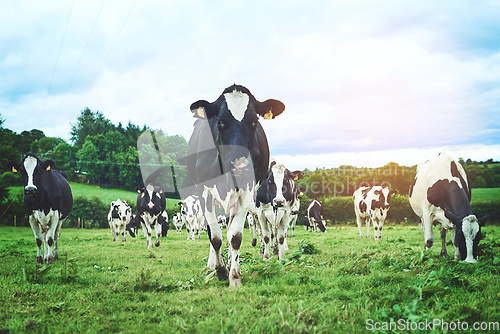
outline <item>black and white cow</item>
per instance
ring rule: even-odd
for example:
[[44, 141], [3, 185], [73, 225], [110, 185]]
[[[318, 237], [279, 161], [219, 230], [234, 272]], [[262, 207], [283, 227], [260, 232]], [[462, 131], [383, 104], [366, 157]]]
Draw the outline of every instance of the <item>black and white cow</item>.
[[460, 163], [446, 153], [440, 153], [438, 156], [418, 166], [416, 175], [410, 187], [409, 196], [410, 204], [414, 211], [421, 219], [424, 231], [425, 248], [429, 249], [434, 243], [434, 235], [432, 229], [433, 222], [441, 223], [442, 256], [448, 256], [446, 248], [446, 238], [447, 230], [452, 230], [451, 238], [455, 250], [454, 257], [458, 260], [463, 260], [470, 263], [475, 263], [477, 258], [477, 245], [482, 238], [481, 229], [488, 217], [486, 216], [479, 219], [473, 214], [470, 206], [471, 194], [467, 175]]
[[172, 221], [176, 229], [176, 233], [179, 234], [183, 233], [182, 232], [182, 226], [184, 225], [184, 221], [180, 212], [178, 212], [172, 219]]
[[111, 202], [110, 209], [107, 216], [113, 239], [113, 241], [119, 241], [120, 233], [122, 236], [122, 241], [126, 242], [126, 227], [130, 220], [132, 215], [130, 206], [124, 201], [118, 200]]
[[152, 233], [152, 227], [155, 227], [155, 231], [156, 237], [155, 246], [159, 247], [160, 243], [161, 231], [162, 227], [158, 220], [158, 216], [164, 212], [166, 205], [166, 199], [164, 193], [160, 188], [149, 183], [145, 188], [135, 188], [138, 193], [137, 202], [137, 210], [144, 224], [147, 241], [147, 245], [148, 249], [152, 249], [152, 243], [151, 239]]
[[296, 199], [297, 193], [296, 181], [304, 175], [301, 171], [290, 172], [283, 164], [274, 160], [271, 164], [265, 180], [262, 183], [256, 194], [256, 202], [257, 214], [264, 243], [264, 259], [270, 258], [269, 247], [271, 239], [271, 235], [275, 235], [278, 242], [278, 256], [279, 260], [284, 259], [284, 255], [286, 234], [291, 217], [292, 207]]
[[374, 230], [374, 240], [381, 240], [381, 233], [390, 205], [390, 199], [392, 194], [397, 194], [397, 191], [391, 191], [388, 187], [376, 186], [369, 187], [365, 186], [366, 187], [361, 187], [356, 190], [353, 195], [354, 203], [354, 209], [360, 236], [363, 239], [362, 228], [362, 222], [365, 221], [366, 225], [366, 238], [370, 237], [369, 229], [371, 220]]
[[161, 236], [166, 238], [169, 227], [169, 224], [168, 215], [166, 211], [163, 211], [158, 217], [158, 222], [161, 226]]
[[[62, 222], [69, 214], [72, 208], [73, 200], [71, 189], [65, 177], [58, 171], [52, 169], [55, 163], [51, 160], [43, 161], [33, 154], [27, 154], [20, 164], [12, 161], [8, 163], [8, 168], [14, 173], [19, 172], [21, 174], [24, 186], [24, 204], [26, 213], [29, 215], [29, 222], [34, 233], [38, 249], [36, 261], [37, 265], [41, 264], [45, 261], [47, 263], [54, 263], [54, 260], [58, 258], [58, 243]], [[44, 254], [42, 250], [42, 244], [45, 249]]]
[[317, 200], [312, 200], [309, 204], [307, 208], [307, 216], [309, 223], [309, 224], [313, 231], [317, 231], [318, 227], [320, 231], [325, 232], [326, 230], [326, 222], [323, 217], [324, 211], [322, 202]]
[[227, 217], [224, 215], [219, 215], [217, 218], [217, 220], [221, 229], [226, 228], [227, 228]]
[[[266, 176], [269, 164], [269, 148], [264, 130], [259, 122], [259, 117], [266, 119], [273, 119], [284, 111], [285, 105], [278, 100], [257, 101], [247, 88], [239, 85], [234, 85], [225, 89], [218, 99], [212, 103], [202, 100], [192, 104], [191, 109], [197, 119], [188, 146], [188, 170], [193, 183], [198, 186], [198, 191], [201, 196], [204, 215], [209, 227], [210, 251], [208, 266], [216, 269], [219, 279], [229, 279], [230, 286], [241, 285], [241, 273], [239, 263], [239, 251], [241, 244], [245, 218], [249, 208], [253, 203], [254, 191]], [[218, 225], [214, 202], [220, 202], [226, 214], [230, 217], [227, 233], [229, 244], [229, 256], [230, 268], [229, 273], [221, 254], [222, 231]]]
[[[296, 223], [298, 219], [300, 206], [300, 202], [305, 191], [305, 188], [301, 188], [297, 193], [293, 204], [291, 208], [291, 217], [289, 229], [290, 227], [292, 230], [292, 234], [289, 236], [294, 237], [295, 237], [295, 229]], [[287, 233], [287, 237], [289, 235], [288, 231]]]
[[186, 226], [188, 234], [187, 240], [195, 240], [195, 236], [198, 235], [198, 239], [200, 237], [203, 226], [204, 219], [203, 218], [203, 213], [200, 202], [199, 196], [190, 195], [185, 198], [183, 202], [179, 202], [181, 209], [182, 218]]

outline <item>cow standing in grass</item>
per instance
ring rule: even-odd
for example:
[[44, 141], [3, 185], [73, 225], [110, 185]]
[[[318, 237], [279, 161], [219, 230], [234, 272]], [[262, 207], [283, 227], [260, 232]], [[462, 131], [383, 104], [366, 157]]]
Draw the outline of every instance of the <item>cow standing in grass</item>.
[[[188, 146], [188, 160], [187, 165], [190, 177], [196, 187], [201, 199], [204, 216], [207, 223], [210, 241], [209, 267], [216, 269], [219, 279], [229, 279], [230, 286], [241, 285], [241, 273], [239, 263], [239, 250], [241, 245], [244, 223], [248, 210], [254, 203], [254, 193], [266, 175], [269, 165], [269, 147], [265, 133], [258, 118], [273, 119], [282, 113], [285, 107], [279, 100], [257, 101], [247, 88], [239, 85], [233, 85], [224, 90], [222, 94], [212, 103], [202, 100], [196, 102], [191, 105], [191, 110], [197, 119]], [[229, 245], [229, 271], [221, 254], [222, 242], [222, 231], [218, 224], [215, 209], [215, 202], [220, 203], [229, 219], [227, 234]]]
[[442, 246], [441, 255], [447, 257], [446, 240], [447, 230], [452, 230], [451, 238], [455, 251], [454, 256], [456, 260], [461, 260], [471, 263], [476, 263], [478, 243], [482, 237], [481, 228], [485, 223], [488, 217], [486, 216], [479, 219], [473, 214], [470, 206], [471, 194], [467, 175], [461, 164], [451, 156], [441, 152], [438, 156], [418, 166], [415, 177], [410, 187], [409, 198], [411, 207], [420, 218], [424, 229], [425, 248], [430, 249], [434, 242], [434, 235], [432, 229], [433, 221], [441, 225], [441, 232]]
[[280, 260], [284, 259], [284, 251], [286, 247], [286, 234], [291, 217], [292, 208], [298, 192], [295, 181], [303, 176], [303, 172], [299, 171], [291, 172], [281, 163], [274, 160], [271, 163], [268, 173], [261, 186], [257, 191], [256, 196], [256, 203], [257, 215], [264, 244], [264, 259], [270, 258], [269, 247], [272, 235], [276, 236], [278, 253], [278, 257]]
[[317, 200], [312, 200], [309, 204], [307, 208], [307, 216], [309, 224], [305, 226], [307, 230], [307, 226], [311, 227], [312, 230], [316, 232], [318, 228], [322, 232], [326, 232], [326, 222], [323, 216], [324, 212], [323, 203]]
[[122, 241], [125, 242], [126, 240], [126, 227], [129, 223], [132, 215], [130, 206], [124, 201], [118, 200], [111, 202], [110, 209], [107, 217], [111, 231], [113, 239], [113, 241], [119, 241], [120, 233], [122, 236]]
[[166, 199], [164, 193], [160, 188], [149, 183], [145, 188], [135, 188], [138, 193], [137, 202], [137, 209], [140, 216], [144, 225], [147, 241], [147, 245], [148, 249], [152, 249], [152, 242], [151, 238], [152, 234], [152, 227], [154, 227], [156, 236], [155, 246], [159, 247], [162, 230], [162, 226], [158, 221], [158, 217], [164, 212], [166, 205]]
[[397, 194], [397, 191], [391, 191], [388, 187], [376, 186], [371, 187], [365, 186], [366, 187], [361, 187], [356, 190], [353, 195], [355, 212], [360, 236], [362, 239], [362, 222], [365, 221], [366, 225], [366, 238], [370, 237], [369, 229], [371, 221], [374, 229], [374, 240], [381, 240], [381, 233], [390, 205], [391, 194]]
[[[20, 164], [12, 161], [8, 163], [8, 167], [12, 172], [21, 174], [24, 186], [24, 202], [25, 210], [29, 217], [29, 222], [33, 230], [38, 248], [36, 262], [38, 266], [44, 262], [49, 263], [54, 263], [54, 260], [58, 258], [58, 243], [62, 222], [69, 214], [72, 208], [73, 200], [71, 189], [66, 179], [61, 172], [52, 169], [55, 163], [51, 160], [42, 161], [33, 154], [27, 154]], [[44, 253], [42, 250], [42, 245], [44, 246]]]

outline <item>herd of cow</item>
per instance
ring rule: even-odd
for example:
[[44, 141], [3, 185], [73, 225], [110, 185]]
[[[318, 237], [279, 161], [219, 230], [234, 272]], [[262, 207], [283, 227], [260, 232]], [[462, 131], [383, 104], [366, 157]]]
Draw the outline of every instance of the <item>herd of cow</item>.
[[[272, 120], [286, 109], [282, 102], [272, 99], [260, 102], [243, 86], [233, 85], [224, 90], [217, 100], [211, 103], [201, 100], [191, 104], [191, 110], [195, 119], [193, 132], [188, 145], [187, 169], [194, 186], [180, 204], [182, 211], [171, 219], [179, 234], [184, 223], [188, 232], [188, 241], [206, 229], [210, 243], [208, 266], [215, 270], [219, 279], [229, 279], [230, 286], [241, 285], [239, 254], [245, 221], [248, 220], [253, 236], [252, 244], [255, 246], [259, 234], [263, 258], [268, 260], [273, 236], [279, 259], [283, 259], [290, 227], [293, 237], [301, 196], [301, 189], [297, 189], [296, 181], [304, 175], [301, 171], [290, 172], [281, 162], [271, 160], [267, 138], [258, 119]], [[477, 257], [477, 247], [486, 218], [477, 219], [472, 213], [470, 205], [471, 193], [466, 172], [455, 159], [444, 153], [418, 166], [416, 175], [410, 187], [409, 198], [412, 208], [421, 219], [424, 232], [425, 248], [430, 248], [434, 241], [432, 224], [441, 224], [442, 255], [447, 256], [445, 241], [447, 231], [451, 229], [456, 258], [473, 264]], [[57, 244], [62, 220], [68, 216], [72, 206], [72, 194], [64, 173], [53, 169], [54, 161], [42, 161], [33, 154], [28, 154], [21, 163], [9, 162], [8, 167], [14, 172], [20, 172], [23, 178], [25, 207], [38, 247], [36, 264], [53, 263], [58, 256]], [[141, 225], [147, 240], [147, 248], [152, 249], [152, 228], [155, 228], [156, 240], [155, 245], [159, 246], [161, 234], [165, 235], [168, 228], [168, 218], [165, 212], [166, 199], [160, 185], [149, 184], [146, 179], [145, 186], [138, 188], [137, 213], [133, 214], [129, 205], [119, 200], [112, 202], [108, 216], [114, 240], [126, 237], [126, 229], [133, 237]], [[354, 194], [354, 205], [360, 236], [362, 238], [362, 221], [366, 223], [366, 237], [369, 237], [369, 224], [373, 224], [375, 240], [381, 239], [381, 233], [389, 208], [391, 195], [395, 193], [387, 187], [360, 187]], [[307, 207], [306, 225], [325, 232], [322, 203], [314, 199]], [[222, 228], [227, 226], [228, 251], [227, 265], [222, 255]]]

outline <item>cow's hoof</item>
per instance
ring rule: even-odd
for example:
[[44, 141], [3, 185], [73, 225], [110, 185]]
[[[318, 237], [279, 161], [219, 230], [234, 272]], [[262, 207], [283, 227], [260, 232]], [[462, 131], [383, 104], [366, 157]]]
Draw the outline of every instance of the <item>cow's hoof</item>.
[[59, 258], [59, 257], [58, 253], [54, 253], [54, 260], [60, 259]]
[[155, 243], [155, 247], [159, 247], [160, 246], [160, 242], [158, 241], [156, 242]]
[[441, 251], [440, 255], [443, 257], [448, 258], [448, 254], [446, 250], [442, 251]]
[[47, 259], [47, 263], [50, 264], [54, 264], [54, 258], [53, 256], [49, 256]]
[[234, 274], [231, 278], [229, 283], [229, 287], [231, 288], [238, 287], [242, 285], [241, 276], [241, 274]]
[[227, 280], [229, 276], [229, 272], [227, 268], [225, 266], [221, 266], [221, 267], [216, 268], [216, 276], [217, 276], [219, 280]]
[[37, 266], [42, 265], [44, 261], [43, 262], [43, 257], [39, 256], [37, 256], [36, 260], [36, 264]]
[[256, 239], [252, 239], [252, 246], [255, 247], [257, 243], [257, 240]]

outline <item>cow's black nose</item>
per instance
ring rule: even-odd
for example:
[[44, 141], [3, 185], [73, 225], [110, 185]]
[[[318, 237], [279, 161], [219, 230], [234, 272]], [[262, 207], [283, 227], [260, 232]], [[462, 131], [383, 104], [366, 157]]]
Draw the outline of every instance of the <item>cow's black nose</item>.
[[285, 200], [284, 202], [284, 200], [276, 199], [273, 202], [275, 207], [283, 207], [284, 205]]
[[24, 194], [27, 195], [36, 195], [38, 191], [39, 190], [35, 187], [25, 187], [25, 189]]

